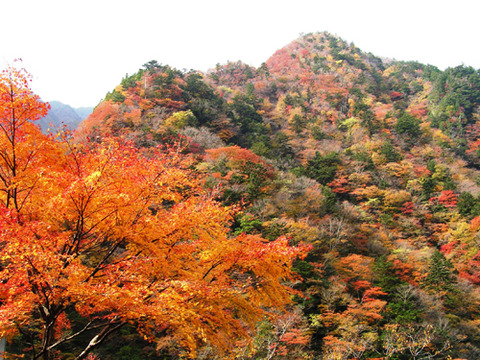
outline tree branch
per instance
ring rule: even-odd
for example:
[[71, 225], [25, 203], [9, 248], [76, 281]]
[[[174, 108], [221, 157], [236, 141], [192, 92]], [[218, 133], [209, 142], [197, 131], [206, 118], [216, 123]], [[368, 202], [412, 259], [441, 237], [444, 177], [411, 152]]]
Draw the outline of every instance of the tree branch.
[[105, 326], [98, 334], [93, 337], [89, 343], [85, 348], [74, 360], [80, 360], [85, 359], [88, 354], [89, 354], [91, 350], [98, 346], [113, 332], [117, 330], [121, 327], [127, 323], [123, 322], [115, 322], [115, 318], [110, 323]]

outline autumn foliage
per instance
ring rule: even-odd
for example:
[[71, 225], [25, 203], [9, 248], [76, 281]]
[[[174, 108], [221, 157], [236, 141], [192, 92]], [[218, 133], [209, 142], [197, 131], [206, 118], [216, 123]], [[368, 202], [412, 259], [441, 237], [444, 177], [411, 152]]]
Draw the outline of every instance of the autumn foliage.
[[[127, 142], [106, 138], [100, 143], [74, 143], [66, 133], [56, 141], [42, 134], [32, 122], [43, 114], [47, 106], [31, 93], [24, 75], [12, 69], [2, 74], [0, 192], [0, 335], [9, 339], [22, 336], [23, 352], [32, 354], [32, 358], [53, 359], [61, 348], [77, 336], [89, 333], [91, 337], [76, 355], [75, 359], [83, 359], [111, 333], [124, 326], [136, 326], [145, 339], [153, 341], [161, 338], [165, 346], [176, 344], [192, 357], [201, 345], [207, 343], [223, 353], [231, 352], [237, 338], [250, 337], [257, 321], [274, 314], [271, 310], [281, 309], [290, 302], [291, 291], [283, 282], [295, 279], [291, 269], [292, 260], [303, 253], [301, 249], [290, 247], [285, 237], [269, 242], [258, 236], [244, 234], [234, 237], [228, 233], [233, 209], [221, 206], [204, 191], [202, 177], [191, 169], [192, 159], [181, 155], [175, 146], [142, 150]], [[74, 312], [83, 319], [80, 329], [72, 317]]]
[[56, 139], [41, 134], [33, 123], [49, 107], [29, 92], [24, 73], [10, 70], [2, 75], [0, 188], [0, 336], [8, 337], [7, 351], [43, 359], [184, 359], [301, 360], [316, 359], [475, 359], [479, 358], [480, 250], [480, 71], [464, 65], [444, 70], [412, 61], [385, 60], [363, 51], [333, 34], [304, 34], [256, 68], [238, 61], [216, 66], [207, 72], [180, 71], [152, 60], [136, 73], [124, 78], [74, 134], [60, 134]]

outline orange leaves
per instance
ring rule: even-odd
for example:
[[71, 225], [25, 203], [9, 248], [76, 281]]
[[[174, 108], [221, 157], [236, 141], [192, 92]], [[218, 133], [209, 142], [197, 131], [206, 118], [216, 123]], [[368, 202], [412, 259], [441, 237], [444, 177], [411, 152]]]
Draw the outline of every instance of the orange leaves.
[[480, 216], [477, 216], [472, 219], [470, 223], [470, 230], [473, 232], [475, 232], [479, 230], [480, 228]]
[[352, 254], [347, 256], [340, 259], [336, 266], [338, 272], [342, 274], [344, 278], [348, 281], [351, 279], [359, 278], [362, 279], [370, 279], [372, 275], [371, 267], [373, 263], [373, 258], [368, 257], [356, 254]]
[[285, 333], [280, 339], [280, 341], [284, 342], [289, 345], [293, 345], [295, 344], [302, 345], [307, 345], [310, 339], [310, 336], [306, 335], [301, 329], [291, 329], [290, 331]]
[[[42, 179], [42, 175], [45, 167], [54, 166], [55, 162], [51, 158], [56, 156], [52, 139], [42, 134], [37, 126], [33, 125], [32, 121], [37, 120], [48, 112], [49, 106], [41, 101], [37, 95], [33, 94], [28, 85], [30, 76], [23, 70], [9, 68], [1, 73], [0, 80], [0, 202], [9, 207], [20, 209], [26, 205], [34, 189]], [[47, 153], [51, 152], [52, 157]]]
[[[130, 143], [107, 137], [100, 143], [73, 144], [65, 135], [62, 143], [43, 136], [28, 121], [16, 130], [2, 140], [0, 171], [2, 175], [0, 214], [0, 336], [11, 335], [33, 324], [39, 324], [38, 334], [44, 339], [35, 350], [38, 355], [47, 352], [70, 326], [65, 310], [74, 308], [80, 315], [89, 319], [91, 328], [105, 331], [126, 323], [137, 324], [143, 333], [153, 339], [157, 330], [166, 331], [184, 348], [193, 355], [198, 346], [206, 342], [224, 352], [231, 350], [237, 338], [246, 336], [248, 326], [251, 330], [257, 321], [267, 315], [274, 317], [273, 307], [280, 310], [291, 301], [292, 290], [283, 283], [295, 279], [291, 269], [293, 259], [306, 256], [307, 248], [291, 248], [286, 237], [270, 243], [258, 236], [242, 235], [233, 238], [229, 232], [233, 209], [222, 206], [204, 191], [202, 178], [193, 169], [191, 158], [181, 155], [178, 146], [140, 150]], [[273, 169], [260, 158], [246, 149], [224, 148], [224, 154], [212, 152], [214, 157], [227, 155], [232, 171], [251, 180], [251, 184], [261, 188], [264, 182], [255, 182], [258, 176], [273, 176]], [[115, 116], [114, 105], [107, 103], [104, 114]], [[135, 121], [141, 113], [132, 111], [130, 121]]]
[[351, 305], [348, 308], [344, 313], [345, 316], [353, 318], [357, 321], [363, 323], [367, 324], [371, 324], [378, 320], [381, 320], [383, 317], [382, 313], [387, 303], [386, 301], [377, 299], [368, 299], [363, 302]]
[[[324, 320], [331, 324], [340, 324], [345, 321], [358, 322], [368, 324], [373, 322], [382, 318], [381, 313], [387, 302], [378, 298], [387, 294], [379, 287], [372, 286], [373, 276], [373, 272], [372, 267], [374, 259], [360, 255], [354, 254], [342, 258], [334, 265], [344, 284], [349, 284], [355, 295], [356, 293], [356, 298], [349, 298], [345, 297], [347, 309], [340, 313], [335, 313], [331, 312]], [[326, 315], [321, 315], [320, 318], [324, 317]]]
[[370, 287], [366, 289], [363, 295], [362, 301], [365, 302], [377, 301], [376, 297], [381, 296], [387, 295], [387, 293], [383, 291], [382, 291], [380, 287]]
[[262, 158], [254, 153], [247, 149], [242, 148], [238, 146], [229, 146], [231, 147], [226, 147], [214, 149], [207, 149], [207, 159], [213, 161], [217, 161], [223, 158], [225, 158], [230, 168], [235, 169], [240, 169], [246, 165], [249, 162], [262, 165], [265, 169], [267, 176], [272, 177], [273, 175], [273, 167], [265, 162]]
[[416, 286], [421, 278], [421, 274], [416, 268], [414, 263], [407, 262], [403, 262], [398, 259], [394, 259], [392, 263], [393, 263], [393, 268], [397, 276], [402, 280]]
[[369, 186], [362, 188], [363, 187], [357, 188], [351, 192], [355, 196], [359, 199], [364, 200], [371, 200], [383, 196], [384, 190], [379, 189], [376, 185], [371, 185], [373, 186]]
[[[28, 85], [31, 80], [31, 76], [23, 69], [17, 69], [10, 67], [0, 73], [0, 124], [6, 130], [12, 131], [14, 128], [18, 128], [28, 121], [34, 121], [39, 119], [48, 113], [49, 105], [41, 101], [39, 97], [32, 92]], [[15, 122], [11, 128], [12, 121]]]

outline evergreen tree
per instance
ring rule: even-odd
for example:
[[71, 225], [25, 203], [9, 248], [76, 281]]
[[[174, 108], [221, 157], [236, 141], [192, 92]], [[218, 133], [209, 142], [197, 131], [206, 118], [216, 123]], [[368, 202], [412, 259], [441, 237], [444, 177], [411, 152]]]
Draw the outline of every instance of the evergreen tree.
[[311, 178], [319, 182], [320, 184], [325, 185], [332, 181], [335, 177], [337, 169], [337, 167], [341, 162], [338, 154], [333, 152], [323, 156], [317, 151], [315, 155], [312, 159], [308, 161], [306, 169], [306, 175]]
[[428, 273], [424, 281], [425, 288], [429, 290], [433, 291], [437, 293], [444, 294], [454, 291], [454, 284], [455, 280], [454, 275], [454, 268], [451, 262], [447, 259], [443, 253], [436, 249], [430, 258], [430, 262], [428, 268]]

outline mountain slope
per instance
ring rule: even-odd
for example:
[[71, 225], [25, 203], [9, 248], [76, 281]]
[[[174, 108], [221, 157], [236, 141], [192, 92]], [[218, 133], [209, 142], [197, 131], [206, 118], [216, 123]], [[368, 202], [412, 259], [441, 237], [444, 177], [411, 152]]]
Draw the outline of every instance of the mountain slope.
[[287, 234], [293, 243], [305, 243], [313, 246], [309, 256], [295, 265], [303, 280], [296, 285], [301, 295], [296, 300], [298, 317], [287, 326], [289, 337], [277, 336], [280, 324], [269, 324], [270, 333], [257, 337], [258, 346], [250, 359], [266, 356], [273, 343], [279, 347], [277, 358], [385, 358], [410, 359], [412, 354], [426, 358], [479, 358], [480, 284], [480, 174], [479, 170], [480, 138], [480, 71], [463, 66], [442, 71], [430, 65], [381, 59], [327, 33], [305, 35], [279, 50], [258, 69], [239, 62], [220, 65], [205, 74], [193, 72], [184, 73], [152, 61], [137, 73], [124, 79], [80, 126], [77, 136], [99, 139], [107, 135], [121, 136], [145, 147], [179, 140], [186, 151], [197, 153], [199, 160], [198, 169], [206, 174], [208, 187], [224, 189], [217, 200], [242, 208], [232, 226], [236, 232], [259, 233], [269, 240]]
[[64, 125], [69, 129], [73, 130], [87, 117], [92, 113], [93, 109], [87, 107], [75, 109], [68, 105], [62, 103], [58, 101], [51, 101], [49, 103], [51, 107], [48, 114], [44, 117], [38, 121], [38, 123], [44, 132], [50, 128], [58, 128]]

